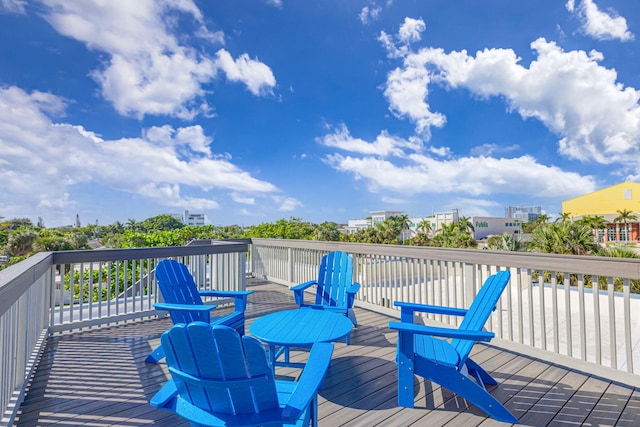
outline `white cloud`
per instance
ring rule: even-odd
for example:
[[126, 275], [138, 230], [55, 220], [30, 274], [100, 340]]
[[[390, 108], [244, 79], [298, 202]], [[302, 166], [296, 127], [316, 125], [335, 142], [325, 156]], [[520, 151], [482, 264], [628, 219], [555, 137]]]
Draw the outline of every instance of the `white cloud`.
[[230, 53], [223, 49], [217, 51], [217, 57], [216, 66], [223, 70], [226, 74], [227, 78], [232, 81], [239, 81], [245, 83], [250, 91], [255, 95], [263, 95], [272, 93], [272, 89], [276, 83], [275, 77], [269, 67], [259, 61], [250, 59], [247, 54], [243, 54], [235, 60], [231, 57]]
[[504, 146], [496, 144], [484, 144], [479, 146], [473, 147], [470, 151], [471, 156], [490, 156], [496, 153], [506, 153], [520, 149], [519, 145], [515, 144], [508, 146]]
[[283, 4], [282, 0], [267, 0], [267, 3], [273, 6], [278, 8], [282, 8]]
[[[205, 136], [201, 126], [191, 126], [174, 129], [170, 126], [153, 127], [145, 131], [141, 137], [106, 140], [83, 127], [64, 123], [53, 123], [46, 113], [49, 109], [57, 110], [62, 101], [51, 94], [36, 92], [29, 94], [16, 87], [0, 89], [0, 179], [4, 188], [0, 195], [0, 204], [7, 215], [38, 211], [73, 209], [75, 201], [73, 185], [94, 185], [141, 196], [160, 205], [174, 207], [189, 206], [194, 209], [214, 209], [220, 205], [215, 199], [228, 192], [237, 201], [247, 203], [255, 196], [276, 194], [280, 191], [271, 183], [257, 179], [233, 164], [229, 155], [216, 155], [209, 150], [210, 138]], [[188, 193], [198, 193], [197, 197]]]
[[[133, 2], [106, 2], [95, 0], [80, 2], [69, 2], [61, 0], [40, 0], [49, 7], [44, 13], [45, 17], [59, 33], [85, 43], [88, 48], [107, 53], [109, 57], [102, 68], [94, 71], [91, 76], [100, 84], [102, 96], [112, 103], [120, 114], [141, 117], [147, 114], [156, 115], [168, 115], [184, 119], [191, 119], [198, 114], [208, 114], [211, 108], [204, 99], [203, 85], [213, 80], [221, 70], [218, 60], [185, 44], [189, 40], [182, 35], [180, 39], [173, 33], [175, 29], [169, 14], [177, 12], [188, 15], [195, 21], [193, 33], [196, 37], [220, 44], [224, 42], [224, 33], [209, 31], [204, 24], [201, 12], [192, 0], [137, 0]], [[228, 78], [244, 82], [254, 94], [265, 93], [264, 86], [273, 86], [276, 82], [267, 65], [251, 60], [245, 54], [238, 59], [240, 75]], [[267, 76], [265, 81], [259, 81], [261, 76]]]
[[26, 13], [25, 8], [26, 4], [26, 0], [0, 0], [0, 12], [4, 11], [9, 13], [24, 14]]
[[471, 216], [495, 216], [490, 213], [503, 205], [492, 200], [466, 198], [458, 197], [449, 203], [448, 209], [460, 209], [460, 214], [468, 217]]
[[415, 42], [421, 40], [421, 33], [426, 30], [426, 26], [425, 22], [421, 19], [415, 19], [406, 17], [403, 24], [401, 25], [398, 33], [398, 37], [401, 42], [406, 43]]
[[299, 207], [305, 206], [301, 202], [294, 198], [290, 197], [272, 196], [273, 200], [279, 205], [278, 211], [283, 212], [291, 212], [295, 210]]
[[329, 134], [317, 139], [319, 143], [326, 146], [357, 153], [378, 155], [384, 157], [391, 155], [398, 156], [402, 156], [405, 149], [409, 149], [413, 151], [419, 151], [422, 147], [422, 141], [414, 138], [407, 140], [390, 135], [387, 131], [383, 131], [377, 136], [375, 141], [370, 143], [359, 138], [352, 138], [346, 125], [342, 124], [334, 133]]
[[255, 205], [255, 198], [253, 197], [248, 197], [245, 195], [235, 193], [231, 193], [231, 197], [234, 202], [244, 204], [251, 205]]
[[581, 30], [586, 34], [594, 38], [601, 40], [614, 40], [627, 41], [631, 40], [635, 37], [628, 29], [626, 20], [623, 16], [618, 16], [616, 12], [612, 10], [608, 13], [601, 11], [593, 0], [581, 0], [577, 8], [575, 5], [575, 0], [569, 0], [566, 5], [568, 11], [575, 12], [582, 23]]
[[[347, 151], [351, 154], [334, 153], [326, 156], [323, 161], [337, 171], [353, 174], [356, 179], [363, 181], [371, 192], [378, 192], [387, 197], [392, 197], [389, 192], [406, 195], [448, 193], [477, 196], [493, 194], [528, 194], [541, 197], [566, 197], [595, 191], [596, 183], [593, 177], [564, 171], [557, 167], [542, 165], [529, 155], [515, 158], [492, 158], [485, 155], [453, 158], [449, 149], [435, 149], [435, 155], [425, 154], [414, 145], [403, 143], [387, 146], [380, 143], [381, 136], [388, 141], [405, 141], [382, 132], [373, 143], [351, 136], [346, 126], [342, 125], [338, 131], [317, 139], [317, 142], [342, 151]], [[326, 141], [339, 141], [330, 143]]]
[[379, 15], [383, 8], [374, 6], [373, 5], [370, 9], [368, 6], [364, 6], [366, 7], [363, 7], [359, 15], [359, 17], [360, 21], [364, 24], [366, 24], [378, 18]]
[[593, 177], [583, 177], [576, 173], [563, 171], [559, 167], [542, 165], [529, 155], [511, 159], [482, 157], [466, 157], [443, 161], [419, 154], [409, 155], [410, 164], [398, 165], [389, 160], [372, 157], [356, 157], [333, 154], [326, 157], [327, 164], [339, 171], [353, 174], [358, 179], [364, 180], [372, 192], [391, 191], [406, 194], [421, 194], [454, 193], [476, 196], [494, 194], [527, 194], [538, 197], [567, 197], [594, 191], [597, 186]]
[[586, 52], [577, 50], [566, 52], [554, 43], [541, 38], [530, 44], [538, 57], [527, 68], [520, 64], [521, 60], [512, 49], [484, 49], [473, 56], [464, 51], [446, 53], [443, 49], [425, 48], [405, 55], [402, 67], [389, 72], [385, 92], [391, 108], [399, 117], [407, 117], [416, 124], [416, 131], [428, 139], [430, 126], [443, 127], [447, 119], [441, 114], [432, 112], [428, 102], [429, 84], [438, 84], [451, 89], [462, 88], [481, 98], [496, 96], [505, 100], [509, 109], [516, 110], [524, 118], [536, 118], [560, 137], [558, 150], [565, 156], [585, 161], [592, 160], [606, 164], [616, 162], [640, 167], [640, 91], [617, 82], [617, 72], [599, 65], [604, 56], [596, 51]]

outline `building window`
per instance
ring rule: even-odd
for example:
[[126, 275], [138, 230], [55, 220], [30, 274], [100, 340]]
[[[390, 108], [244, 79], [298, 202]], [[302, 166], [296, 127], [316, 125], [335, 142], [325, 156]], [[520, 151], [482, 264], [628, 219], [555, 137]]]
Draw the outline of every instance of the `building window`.
[[620, 241], [629, 241], [628, 230], [628, 225], [626, 224], [622, 224], [618, 227], [620, 227]]
[[604, 242], [604, 236], [605, 234], [604, 229], [599, 229], [595, 232], [597, 232], [597, 239], [600, 243]]
[[627, 200], [631, 200], [632, 198], [632, 191], [631, 189], [628, 189], [624, 190], [624, 199]]
[[614, 225], [609, 225], [607, 228], [607, 240], [610, 241], [616, 241], [617, 239], [616, 226]]

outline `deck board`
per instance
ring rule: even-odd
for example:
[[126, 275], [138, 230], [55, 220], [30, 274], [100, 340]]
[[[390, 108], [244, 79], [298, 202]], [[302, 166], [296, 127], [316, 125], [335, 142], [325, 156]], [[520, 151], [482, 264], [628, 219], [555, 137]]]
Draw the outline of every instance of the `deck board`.
[[[166, 365], [162, 362], [157, 365], [145, 364], [144, 359], [159, 342], [160, 334], [171, 326], [171, 322], [167, 318], [127, 322], [58, 335], [49, 339], [16, 420], [16, 426], [140, 426], [144, 425], [183, 426], [189, 425], [176, 415], [152, 408], [147, 402], [168, 379]], [[489, 418], [480, 410], [446, 389], [417, 377], [414, 381], [416, 409], [397, 407], [395, 353], [396, 333], [386, 328], [390, 318], [370, 311], [356, 309], [359, 325], [352, 333], [350, 346], [338, 341], [319, 399], [319, 424], [330, 426], [418, 425], [441, 426], [491, 426], [508, 425]], [[474, 348], [471, 356], [500, 382], [488, 390], [519, 418], [523, 425], [553, 425], [632, 426], [640, 424], [640, 392], [635, 388], [541, 360], [516, 354], [491, 345], [478, 344]], [[247, 330], [255, 318], [274, 311], [295, 308], [292, 295], [285, 287], [260, 280], [249, 280], [250, 289], [254, 290], [247, 308]], [[300, 370], [279, 367], [276, 374], [282, 378], [295, 378]], [[305, 361], [308, 351], [293, 351], [292, 361]]]

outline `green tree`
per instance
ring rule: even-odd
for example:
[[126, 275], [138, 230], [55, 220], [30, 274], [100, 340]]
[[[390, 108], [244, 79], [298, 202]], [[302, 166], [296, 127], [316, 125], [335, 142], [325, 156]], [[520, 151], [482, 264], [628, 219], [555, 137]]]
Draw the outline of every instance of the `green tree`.
[[8, 253], [12, 256], [23, 256], [28, 255], [33, 252], [33, 243], [37, 240], [38, 235], [32, 228], [22, 227], [21, 228], [11, 233], [8, 238], [7, 247]]
[[244, 232], [244, 237], [251, 238], [251, 237], [260, 238], [271, 238], [292, 239], [311, 240], [313, 237], [314, 226], [308, 222], [304, 222], [299, 218], [292, 217], [288, 220], [282, 218], [274, 223], [262, 223], [258, 225], [249, 227], [250, 228]]
[[565, 222], [570, 220], [571, 218], [571, 213], [569, 212], [562, 212], [558, 214], [560, 215], [559, 216], [556, 220], [556, 222], [558, 221]]
[[340, 237], [340, 231], [337, 224], [334, 222], [324, 222], [315, 226], [313, 232], [313, 240], [335, 241], [339, 241]]
[[492, 250], [509, 251], [520, 251], [525, 250], [526, 246], [522, 240], [518, 237], [510, 233], [504, 233], [501, 235], [496, 235], [490, 236], [487, 242], [487, 247]]
[[590, 228], [592, 231], [594, 237], [594, 241], [598, 243], [598, 231], [606, 228], [607, 222], [602, 216], [588, 216], [588, 215], [581, 218], [578, 222]]
[[631, 211], [626, 209], [622, 209], [624, 210], [619, 210], [615, 211], [619, 214], [613, 221], [615, 223], [623, 223], [626, 235], [624, 240], [628, 242], [629, 236], [629, 231], [627, 223], [631, 221], [638, 221], [638, 216]]
[[461, 232], [473, 232], [476, 230], [475, 229], [470, 218], [469, 217], [461, 216], [458, 221], [457, 223], [459, 228]]
[[443, 225], [437, 231], [435, 236], [431, 239], [431, 243], [435, 246], [450, 248], [476, 248], [477, 244], [470, 232], [466, 230], [461, 230], [458, 223], [454, 222], [449, 224]]
[[557, 223], [548, 223], [535, 229], [532, 235], [532, 239], [530, 245], [530, 250], [537, 252], [547, 253], [564, 254], [585, 255], [597, 253], [598, 249], [598, 245], [594, 242], [591, 229], [583, 224], [576, 222], [561, 222]]
[[140, 231], [150, 232], [158, 230], [172, 230], [184, 227], [185, 225], [178, 219], [170, 215], [166, 214], [161, 214], [156, 216], [148, 218], [138, 223], [134, 229]]
[[430, 221], [426, 219], [424, 219], [419, 223], [418, 228], [419, 232], [427, 236], [433, 231], [433, 228]]

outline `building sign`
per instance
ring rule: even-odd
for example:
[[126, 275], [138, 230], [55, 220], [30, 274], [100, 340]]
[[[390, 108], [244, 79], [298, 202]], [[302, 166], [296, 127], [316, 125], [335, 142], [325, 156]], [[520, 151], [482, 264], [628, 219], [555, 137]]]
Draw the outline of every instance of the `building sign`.
[[475, 224], [475, 228], [487, 228], [489, 227], [488, 222], [484, 221], [476, 221]]

